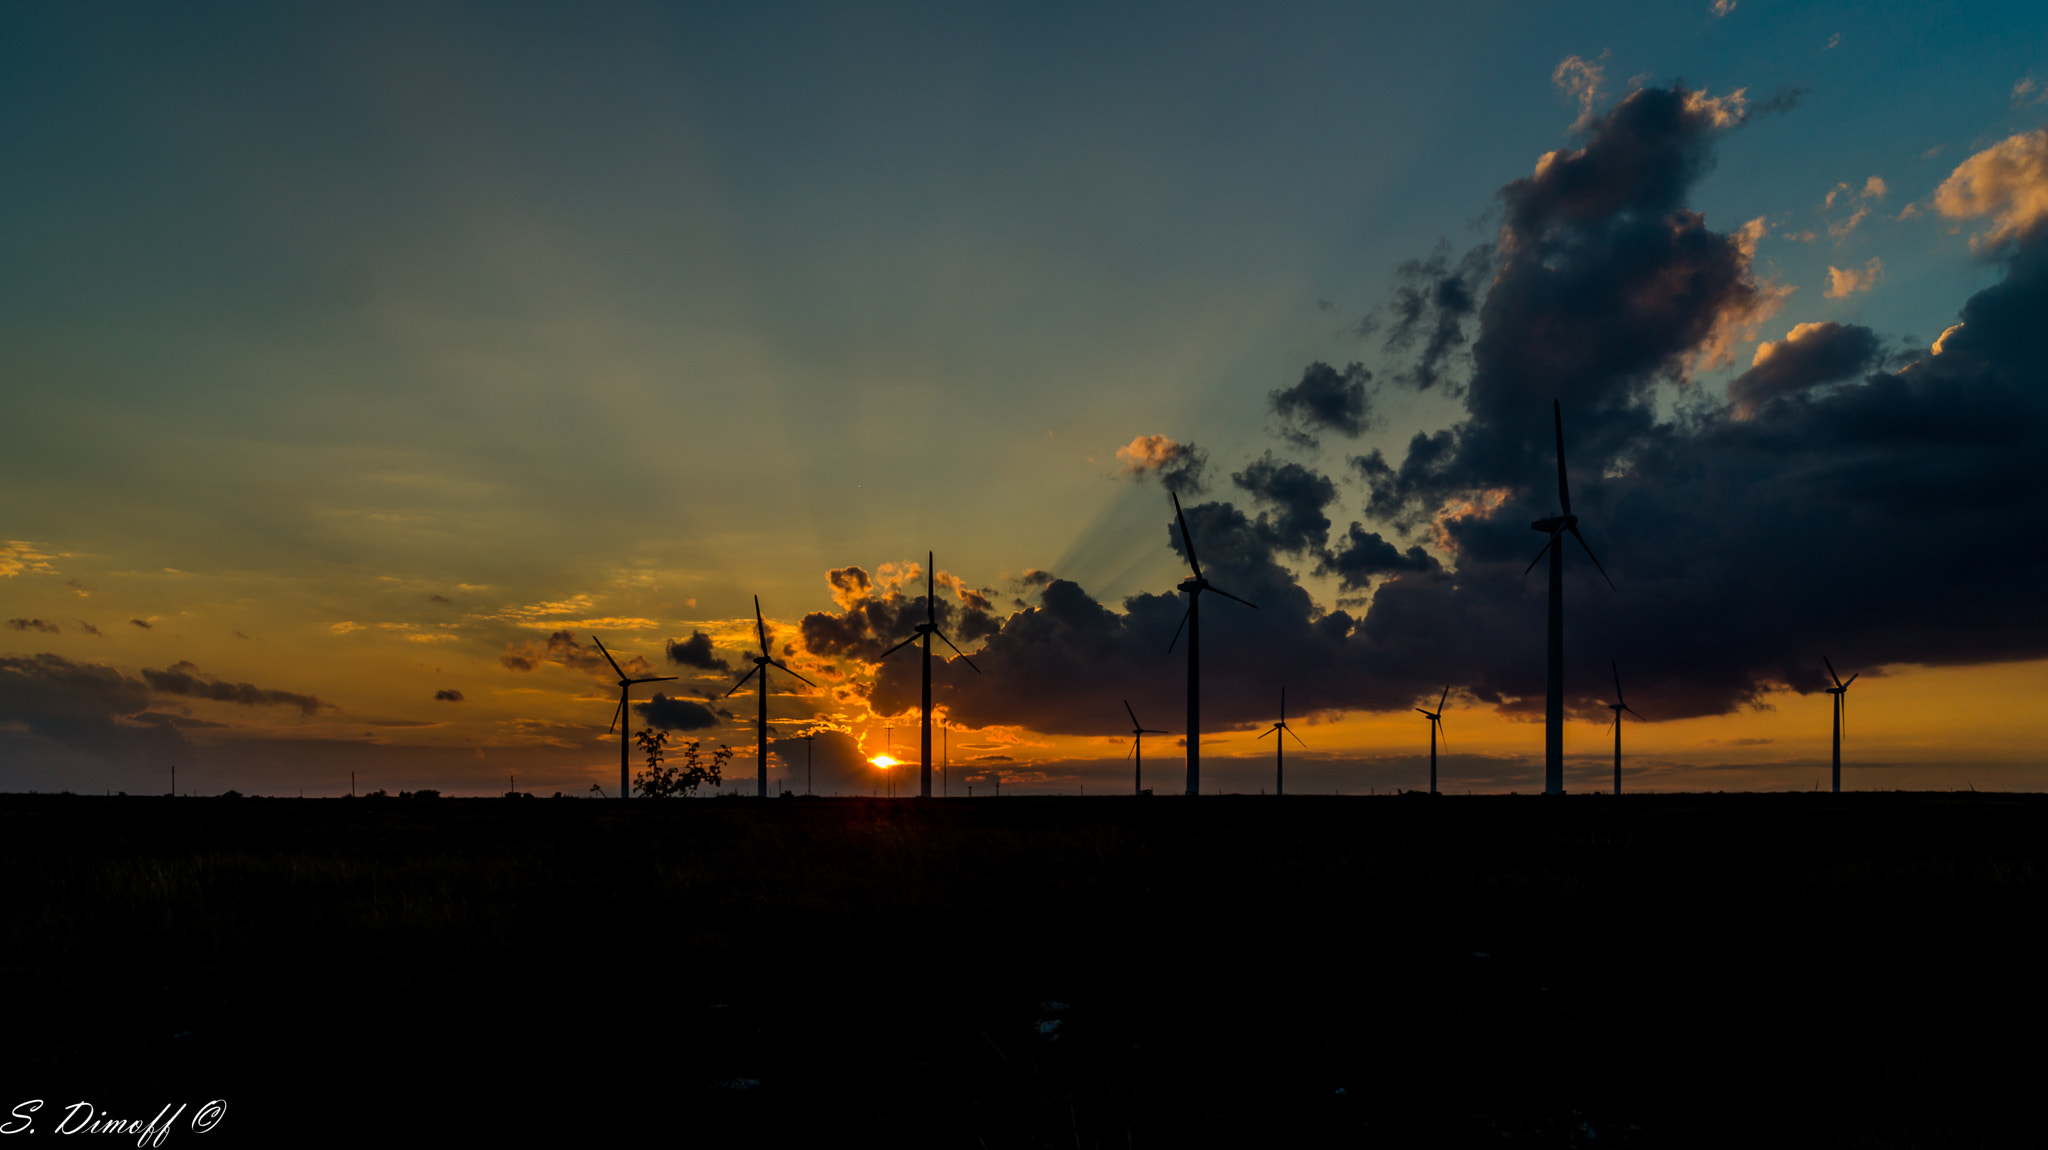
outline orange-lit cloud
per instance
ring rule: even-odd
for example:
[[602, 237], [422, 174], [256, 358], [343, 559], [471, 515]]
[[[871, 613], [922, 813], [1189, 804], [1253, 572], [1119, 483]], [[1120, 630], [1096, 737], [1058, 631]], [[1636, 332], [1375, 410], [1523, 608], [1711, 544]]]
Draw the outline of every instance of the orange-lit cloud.
[[1824, 293], [1826, 298], [1834, 299], [1845, 298], [1851, 295], [1870, 291], [1883, 277], [1882, 261], [1874, 257], [1861, 270], [1829, 267], [1829, 285]]
[[1972, 240], [1973, 247], [2000, 244], [2030, 231], [2048, 217], [2048, 127], [2010, 137], [1964, 161], [1935, 191], [1935, 206], [1943, 215], [1957, 219], [1991, 218], [1993, 230]]

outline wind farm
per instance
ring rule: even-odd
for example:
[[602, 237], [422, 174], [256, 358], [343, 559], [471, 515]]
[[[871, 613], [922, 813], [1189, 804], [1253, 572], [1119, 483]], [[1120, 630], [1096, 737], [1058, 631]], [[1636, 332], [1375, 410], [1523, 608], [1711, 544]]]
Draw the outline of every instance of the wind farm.
[[826, 1146], [2011, 1147], [2038, 1139], [2037, 1066], [2012, 1040], [2048, 1027], [2037, 912], [2048, 885], [2048, 499], [2031, 480], [2048, 448], [2048, 11], [2037, 6], [1585, 5], [951, 6], [131, 6], [120, 13], [31, 0], [0, 8], [0, 73], [11, 86], [0, 252], [0, 956], [14, 985], [0, 1130], [274, 1146], [458, 1128], [472, 1142]]

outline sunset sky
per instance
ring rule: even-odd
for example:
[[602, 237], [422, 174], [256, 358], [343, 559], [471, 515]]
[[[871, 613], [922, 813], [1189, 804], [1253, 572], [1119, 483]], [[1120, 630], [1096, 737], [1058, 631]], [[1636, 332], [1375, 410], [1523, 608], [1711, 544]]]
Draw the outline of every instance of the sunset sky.
[[1183, 608], [1167, 485], [1178, 487], [1210, 577], [1261, 608], [1204, 603], [1205, 790], [1271, 787], [1270, 724], [1289, 689], [1289, 790], [1364, 792], [1426, 785], [1427, 706], [1448, 684], [1446, 791], [1541, 788], [1545, 576], [1529, 521], [1556, 512], [1551, 401], [1562, 402], [1574, 508], [1615, 589], [1566, 553], [1570, 790], [1603, 787], [1614, 662], [1643, 717], [1623, 731], [1635, 789], [1825, 789], [1830, 725], [1822, 655], [1850, 675], [1845, 788], [2041, 789], [2048, 784], [2048, 506], [2037, 475], [2048, 457], [2048, 8], [2038, 5], [1686, 3], [1647, 5], [940, 6], [7, 6], [0, 26], [0, 790], [165, 791], [299, 794], [434, 787], [453, 794], [617, 789], [616, 688], [591, 639], [679, 681], [634, 722], [734, 748], [751, 793], [753, 693], [718, 699], [749, 665], [756, 594], [781, 657], [822, 686], [773, 695], [775, 775], [801, 788], [810, 730], [819, 790], [873, 790], [876, 753], [915, 760], [917, 676], [911, 651], [873, 662], [924, 616], [925, 552], [936, 552], [943, 626], [982, 668], [940, 667], [954, 793], [1129, 790], [1127, 698], [1147, 724], [1146, 785], [1179, 791], [1185, 659], [1165, 649]]

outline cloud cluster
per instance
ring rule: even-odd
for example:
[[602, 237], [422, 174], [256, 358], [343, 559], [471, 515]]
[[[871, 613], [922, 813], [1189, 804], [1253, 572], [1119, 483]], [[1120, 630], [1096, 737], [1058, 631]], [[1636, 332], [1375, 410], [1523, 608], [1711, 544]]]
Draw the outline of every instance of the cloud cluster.
[[[596, 645], [586, 646], [569, 630], [556, 630], [543, 642], [509, 642], [499, 661], [506, 669], [523, 673], [532, 672], [545, 661], [583, 672], [608, 681], [615, 681], [618, 675]], [[623, 656], [614, 652], [620, 668], [631, 677], [653, 677], [655, 670], [653, 664], [640, 655]]]
[[665, 730], [688, 731], [714, 728], [720, 725], [720, 715], [710, 707], [690, 700], [670, 697], [658, 691], [650, 700], [632, 704], [633, 710], [647, 726]]
[[[1280, 684], [1303, 711], [1402, 708], [1449, 685], [1515, 714], [1542, 712], [1545, 578], [1523, 572], [1543, 541], [1528, 525], [1558, 508], [1551, 401], [1561, 402], [1574, 508], [1620, 590], [1609, 590], [1575, 551], [1566, 564], [1568, 707], [1585, 718], [1603, 717], [1609, 660], [1619, 661], [1636, 705], [1658, 720], [1729, 712], [1785, 688], [1809, 693], [1825, 685], [1822, 653], [1847, 670], [1901, 663], [1950, 664], [2048, 656], [2048, 504], [2031, 494], [2048, 446], [2048, 228], [2039, 227], [2048, 181], [2033, 159], [2048, 136], [2016, 136], [1964, 161], [1938, 201], [1952, 217], [1989, 219], [2004, 280], [1970, 298], [1934, 354], [1889, 371], [1878, 336], [1853, 324], [1803, 323], [1758, 351], [1722, 406], [1697, 393], [1690, 376], [1785, 302], [1751, 271], [1757, 224], [1717, 232], [1685, 199], [1713, 162], [1714, 139], [1744, 121], [1743, 101], [1675, 88], [1642, 88], [1593, 121], [1582, 148], [1551, 154], [1501, 191], [1503, 214], [1470, 348], [1463, 416], [1448, 428], [1416, 434], [1397, 463], [1376, 452], [1351, 461], [1367, 490], [1366, 519], [1330, 540], [1328, 482], [1308, 469], [1262, 457], [1235, 477], [1258, 514], [1216, 501], [1187, 507], [1209, 578], [1260, 609], [1206, 597], [1202, 614], [1205, 720], [1213, 730], [1269, 722]], [[1111, 609], [1068, 580], [1046, 578], [975, 654], [981, 677], [948, 662], [935, 670], [935, 690], [961, 722], [1076, 733], [1117, 730], [1126, 696], [1155, 724], [1177, 732], [1185, 671], [1166, 647], [1186, 609], [1181, 596], [1140, 594]], [[1369, 593], [1362, 617], [1316, 605], [1297, 576], [1312, 564]], [[1170, 522], [1160, 542], [1179, 548]]]
[[734, 669], [731, 663], [715, 654], [711, 635], [699, 630], [693, 630], [691, 637], [685, 640], [668, 640], [665, 648], [668, 661], [673, 665], [708, 671], [730, 674]]

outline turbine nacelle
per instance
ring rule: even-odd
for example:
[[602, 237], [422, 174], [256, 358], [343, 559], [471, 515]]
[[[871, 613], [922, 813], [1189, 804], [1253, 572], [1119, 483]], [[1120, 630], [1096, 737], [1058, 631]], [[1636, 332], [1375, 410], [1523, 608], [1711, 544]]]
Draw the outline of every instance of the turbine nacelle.
[[1554, 516], [1532, 522], [1530, 525], [1533, 530], [1554, 535], [1562, 531], [1569, 530], [1576, 526], [1579, 521], [1578, 516], [1566, 514], [1559, 516]]

